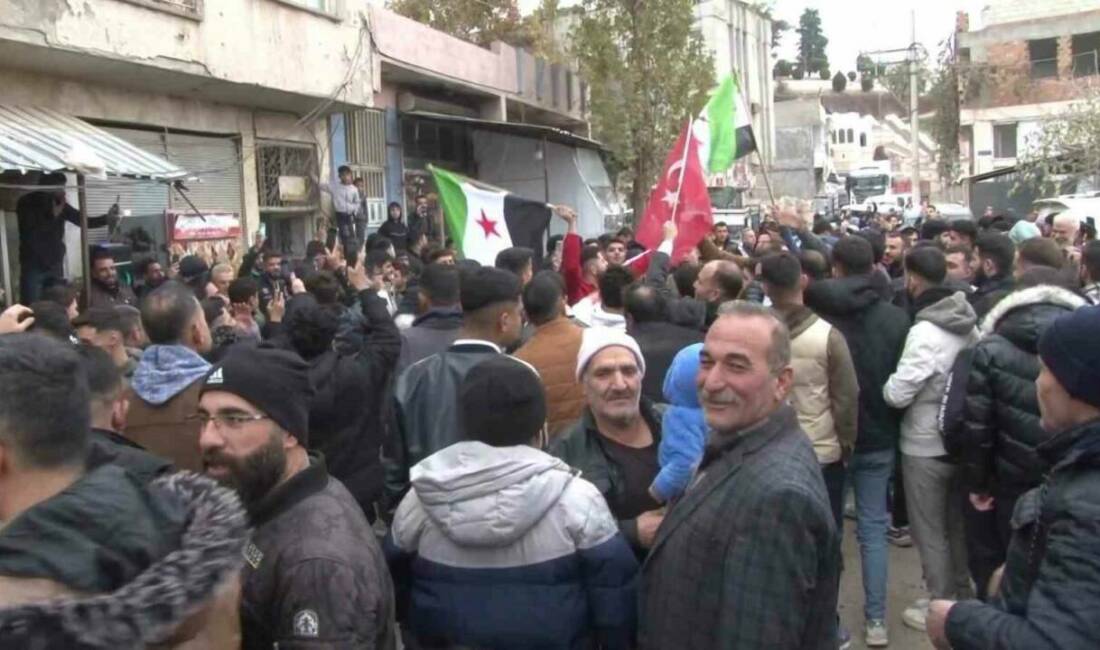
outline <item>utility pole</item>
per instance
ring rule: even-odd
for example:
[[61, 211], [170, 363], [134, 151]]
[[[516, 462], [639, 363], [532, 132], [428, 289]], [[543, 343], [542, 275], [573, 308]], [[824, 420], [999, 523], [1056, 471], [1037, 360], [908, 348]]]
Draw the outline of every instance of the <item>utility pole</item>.
[[911, 183], [914, 208], [919, 208], [921, 201], [920, 168], [919, 117], [918, 105], [919, 69], [919, 54], [917, 42], [915, 12], [915, 8], [911, 13], [911, 43], [909, 51], [910, 101], [910, 116], [912, 171]]

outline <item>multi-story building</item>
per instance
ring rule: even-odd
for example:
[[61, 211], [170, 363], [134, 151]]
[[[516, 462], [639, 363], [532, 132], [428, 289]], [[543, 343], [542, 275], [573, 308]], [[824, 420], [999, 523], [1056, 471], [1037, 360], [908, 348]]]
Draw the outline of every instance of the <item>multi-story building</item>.
[[960, 148], [965, 172], [979, 174], [1013, 166], [1017, 158], [1027, 147], [1029, 136], [1042, 129], [1043, 122], [1066, 110], [1072, 102], [1093, 91], [1100, 80], [1100, 0], [1047, 0], [1041, 3], [1022, 0], [994, 0], [981, 12], [981, 28], [971, 30], [969, 16], [960, 12], [957, 23], [956, 54], [960, 84]]
[[760, 164], [771, 165], [775, 157], [776, 143], [776, 110], [774, 96], [773, 62], [771, 56], [772, 21], [753, 4], [742, 0], [699, 0], [695, 6], [695, 23], [714, 59], [716, 79], [720, 79], [733, 71], [739, 76], [746, 102], [752, 115], [753, 129], [760, 155], [742, 159], [726, 177], [711, 180], [745, 189], [751, 198], [757, 200], [766, 199], [767, 194], [760, 176]]
[[[123, 229], [143, 227], [160, 246], [171, 243], [165, 227], [165, 210], [195, 210], [235, 214], [242, 222], [242, 232], [253, 233], [264, 223], [270, 241], [287, 250], [302, 250], [326, 201], [322, 187], [328, 176], [327, 114], [371, 105], [377, 80], [373, 77], [370, 27], [364, 16], [368, 0], [89, 0], [79, 3], [0, 0], [0, 103], [16, 106], [44, 107], [82, 119], [186, 169], [185, 192], [165, 184], [88, 180], [88, 211], [98, 215], [117, 199], [125, 215]], [[14, 209], [15, 192], [0, 190], [0, 209]]]
[[[80, 1], [0, 0], [0, 106], [41, 107], [82, 120], [187, 170], [181, 187], [166, 183], [87, 179], [88, 212], [99, 215], [117, 200], [124, 213], [122, 230], [145, 229], [162, 255], [175, 234], [165, 212], [224, 213], [238, 219], [247, 241], [262, 226], [272, 246], [298, 255], [332, 209], [328, 189], [337, 166], [349, 163], [364, 180], [368, 211], [377, 223], [391, 200], [399, 203], [424, 190], [426, 164], [437, 163], [535, 199], [577, 205], [587, 229], [595, 231], [617, 204], [595, 142], [588, 139], [586, 87], [572, 70], [538, 60], [523, 50], [498, 43], [482, 48], [381, 9], [381, 0], [91, 0]], [[0, 170], [0, 217], [12, 217], [17, 199], [37, 178], [20, 170]], [[70, 273], [79, 272], [79, 234], [69, 233]], [[7, 247], [14, 251], [18, 241], [14, 218], [6, 218]]]
[[[334, 119], [334, 157], [347, 160], [358, 170], [363, 156], [373, 151], [370, 138], [384, 136], [387, 145], [385, 182], [376, 174], [389, 200], [410, 203], [414, 196], [431, 193], [429, 165], [441, 166], [534, 200], [573, 205], [578, 210], [580, 231], [596, 235], [622, 216], [623, 209], [602, 162], [600, 145], [588, 138], [587, 85], [569, 65], [548, 62], [525, 50], [496, 41], [487, 48], [456, 38], [377, 6], [370, 10], [381, 82], [371, 110]], [[355, 125], [364, 119], [378, 125], [373, 129]], [[377, 220], [385, 217], [382, 204], [371, 216]]]

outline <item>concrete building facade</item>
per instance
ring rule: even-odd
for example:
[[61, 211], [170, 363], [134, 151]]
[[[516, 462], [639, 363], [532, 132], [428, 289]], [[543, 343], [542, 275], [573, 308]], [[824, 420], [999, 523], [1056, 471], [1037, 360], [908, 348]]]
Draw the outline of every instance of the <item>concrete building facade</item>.
[[[188, 170], [184, 192], [161, 182], [88, 181], [88, 211], [99, 215], [118, 199], [124, 215], [122, 230], [142, 228], [151, 234], [161, 254], [170, 243], [164, 211], [194, 210], [237, 214], [246, 240], [262, 228], [272, 246], [298, 256], [332, 209], [328, 189], [338, 166], [349, 162], [365, 182], [368, 213], [379, 224], [388, 201], [404, 202], [426, 189], [427, 163], [439, 164], [534, 198], [577, 204], [588, 229], [595, 230], [617, 203], [595, 142], [588, 140], [586, 85], [572, 70], [540, 61], [527, 52], [498, 42], [484, 48], [452, 37], [383, 9], [379, 0], [0, 0], [0, 104], [43, 107], [83, 119]], [[14, 170], [0, 174], [0, 209], [12, 217], [17, 199], [37, 178]], [[15, 218], [8, 218], [9, 247], [18, 246]], [[70, 251], [79, 251], [75, 233], [69, 233]]]
[[1018, 156], [1026, 149], [1030, 137], [1042, 129], [1043, 123], [1065, 110], [1075, 101], [1094, 91], [1100, 81], [1100, 0], [1050, 0], [1038, 3], [1024, 0], [995, 0], [981, 12], [981, 29], [970, 29], [970, 17], [960, 13], [957, 25], [956, 63], [959, 67], [960, 91], [960, 149], [965, 173], [978, 174], [1014, 165]]

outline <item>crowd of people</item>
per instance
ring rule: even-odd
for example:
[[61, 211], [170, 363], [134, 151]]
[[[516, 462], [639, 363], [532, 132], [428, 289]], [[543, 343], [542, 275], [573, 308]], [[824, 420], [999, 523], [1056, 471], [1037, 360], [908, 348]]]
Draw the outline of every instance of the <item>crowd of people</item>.
[[[545, 250], [505, 249], [490, 268], [462, 258], [425, 222], [409, 224], [396, 204], [378, 234], [361, 229], [351, 169], [341, 169], [335, 238], [321, 232], [295, 260], [254, 239], [239, 268], [190, 255], [167, 267], [151, 257], [137, 263], [132, 284], [120, 277], [109, 249], [91, 254], [92, 290], [84, 296], [55, 278], [0, 315], [0, 641], [3, 647], [369, 648], [496, 649], [843, 649], [851, 640], [838, 617], [842, 534], [850, 493], [863, 583], [864, 643], [884, 648], [897, 622], [925, 631], [936, 648], [1094, 648], [1100, 644], [1100, 505], [1100, 343], [1100, 244], [1063, 217], [1044, 223], [995, 217], [945, 222], [932, 215], [910, 227], [889, 213], [857, 223], [829, 223], [786, 201], [770, 209], [758, 229], [720, 223], [687, 254], [672, 258], [679, 231], [668, 222], [660, 246], [647, 251], [627, 228], [586, 241], [570, 208], [555, 207], [565, 235], [550, 237]], [[928, 594], [901, 612], [886, 611], [890, 544], [916, 545]]]

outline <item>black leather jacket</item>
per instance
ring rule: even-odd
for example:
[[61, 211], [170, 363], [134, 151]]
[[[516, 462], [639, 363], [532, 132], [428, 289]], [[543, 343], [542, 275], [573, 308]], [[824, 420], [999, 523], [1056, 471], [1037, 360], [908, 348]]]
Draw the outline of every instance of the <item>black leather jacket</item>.
[[427, 358], [409, 367], [400, 374], [394, 386], [393, 415], [393, 436], [383, 454], [385, 477], [383, 509], [388, 516], [396, 509], [409, 486], [409, 471], [412, 466], [434, 453], [465, 438], [457, 402], [457, 392], [467, 372], [477, 364], [501, 352], [496, 346], [486, 341], [458, 340], [442, 353]]

